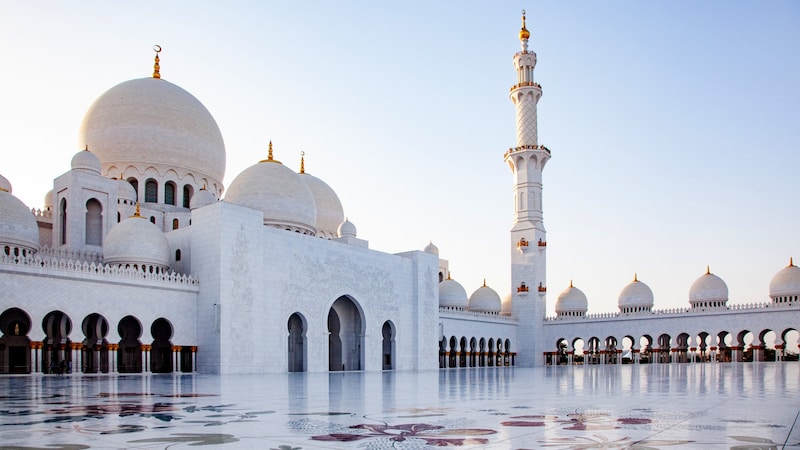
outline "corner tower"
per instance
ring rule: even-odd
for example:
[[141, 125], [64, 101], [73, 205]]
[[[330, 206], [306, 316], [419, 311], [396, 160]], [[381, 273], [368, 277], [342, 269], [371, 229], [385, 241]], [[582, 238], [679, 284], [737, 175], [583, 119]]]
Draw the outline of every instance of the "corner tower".
[[505, 153], [504, 160], [509, 166], [514, 177], [514, 222], [511, 231], [511, 291], [514, 296], [513, 313], [519, 322], [517, 341], [517, 365], [525, 367], [543, 365], [542, 353], [547, 344], [543, 342], [542, 324], [546, 314], [546, 232], [543, 224], [542, 203], [542, 172], [550, 156], [550, 151], [538, 143], [537, 104], [542, 95], [542, 88], [534, 79], [534, 70], [536, 63], [536, 53], [528, 49], [530, 34], [526, 27], [526, 17], [523, 9], [522, 16], [522, 27], [519, 33], [522, 51], [515, 53], [513, 61], [517, 76], [516, 84], [510, 88], [510, 97], [516, 109], [516, 145]]

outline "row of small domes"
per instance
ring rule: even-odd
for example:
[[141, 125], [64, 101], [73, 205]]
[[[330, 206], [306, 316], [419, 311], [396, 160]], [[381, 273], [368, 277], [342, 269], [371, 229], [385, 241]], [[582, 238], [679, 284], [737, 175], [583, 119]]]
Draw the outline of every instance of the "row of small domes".
[[[691, 305], [704, 304], [725, 304], [728, 300], [728, 288], [726, 284], [721, 278], [707, 270], [705, 274], [698, 278], [692, 285], [689, 291], [689, 301]], [[800, 270], [790, 259], [790, 264], [779, 271], [771, 281], [769, 289], [769, 298], [800, 295]], [[621, 310], [636, 308], [652, 308], [654, 304], [653, 291], [635, 276], [634, 280], [623, 289], [618, 298], [618, 305]], [[570, 283], [570, 286], [559, 295], [555, 307], [556, 313], [574, 312], [585, 313], [588, 309], [588, 300], [584, 293]]]

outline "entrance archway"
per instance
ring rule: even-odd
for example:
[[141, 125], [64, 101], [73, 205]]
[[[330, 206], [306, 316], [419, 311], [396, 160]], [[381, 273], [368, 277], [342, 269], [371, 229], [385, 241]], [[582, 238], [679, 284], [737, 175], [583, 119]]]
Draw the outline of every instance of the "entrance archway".
[[387, 321], [383, 324], [382, 331], [382, 353], [383, 355], [382, 370], [390, 370], [394, 369], [395, 341], [395, 331], [393, 323], [391, 321]]
[[362, 370], [363, 366], [363, 352], [364, 348], [363, 323], [361, 312], [355, 302], [348, 297], [344, 296], [337, 299], [330, 308], [328, 315], [329, 347], [329, 371]]
[[304, 318], [298, 313], [293, 313], [289, 318], [287, 325], [289, 334], [287, 346], [288, 372], [304, 372], [306, 365], [306, 347], [305, 343], [306, 331], [306, 326]]
[[71, 331], [72, 323], [68, 316], [60, 311], [52, 311], [45, 316], [42, 322], [42, 328], [46, 335], [43, 344], [43, 367], [49, 367], [49, 373], [65, 373], [71, 365], [71, 342], [68, 337]]
[[24, 311], [18, 308], [9, 308], [0, 315], [0, 330], [3, 334], [0, 338], [0, 373], [31, 373], [31, 361], [30, 340], [27, 336], [31, 328], [31, 319]]
[[108, 373], [108, 343], [106, 339], [109, 329], [108, 323], [104, 317], [96, 313], [87, 316], [82, 323], [81, 328], [85, 338], [82, 343], [82, 372], [89, 373]]
[[150, 361], [150, 370], [154, 373], [171, 373], [173, 370], [173, 346], [170, 340], [173, 334], [173, 328], [170, 322], [164, 318], [160, 318], [155, 320], [151, 326], [151, 334], [154, 340], [151, 346]]
[[126, 316], [118, 323], [118, 332], [121, 338], [117, 352], [117, 371], [120, 373], [142, 373], [142, 355], [140, 338], [142, 331], [142, 327], [138, 320], [132, 316]]

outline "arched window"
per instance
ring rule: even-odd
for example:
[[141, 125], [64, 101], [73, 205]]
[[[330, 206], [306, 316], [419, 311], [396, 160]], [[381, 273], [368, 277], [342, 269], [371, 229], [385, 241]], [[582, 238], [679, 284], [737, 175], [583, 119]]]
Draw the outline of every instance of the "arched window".
[[172, 222], [172, 226], [173, 230], [175, 230], [179, 228], [179, 220], [178, 218], [174, 218]]
[[185, 208], [189, 208], [192, 195], [193, 195], [193, 190], [192, 186], [187, 184], [188, 185], [184, 185], [183, 190], [183, 207]]
[[156, 223], [156, 220], [154, 216], [151, 216], [150, 218], [150, 222], [154, 224]]
[[119, 211], [117, 214], [117, 221], [118, 223], [121, 222], [121, 214]]
[[145, 188], [145, 203], [157, 203], [157, 199], [158, 183], [154, 180], [150, 179], [146, 181]]
[[180, 261], [181, 259], [181, 250], [179, 249], [177, 249], [175, 253], [175, 261]]
[[85, 243], [88, 245], [102, 245], [102, 204], [96, 199], [89, 199], [86, 204], [85, 231]]
[[60, 203], [59, 213], [60, 227], [60, 241], [61, 245], [66, 245], [67, 241], [67, 204], [66, 199], [62, 199]]
[[135, 201], [138, 201], [139, 197], [139, 193], [138, 180], [132, 177], [127, 180], [133, 187], [136, 193], [136, 196]]
[[164, 204], [175, 205], [175, 184], [172, 182], [167, 182], [165, 185], [165, 191]]

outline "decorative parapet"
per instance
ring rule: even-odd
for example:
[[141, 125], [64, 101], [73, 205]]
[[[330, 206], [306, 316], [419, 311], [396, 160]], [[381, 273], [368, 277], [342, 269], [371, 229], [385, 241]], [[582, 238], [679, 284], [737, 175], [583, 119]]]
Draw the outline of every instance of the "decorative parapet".
[[576, 316], [554, 316], [546, 317], [544, 321], [583, 320], [598, 320], [631, 317], [632, 318], [654, 316], [675, 316], [688, 315], [695, 316], [710, 313], [717, 314], [736, 311], [758, 311], [768, 309], [784, 309], [795, 308], [797, 305], [789, 304], [776, 304], [768, 302], [756, 302], [754, 303], [739, 304], [729, 305], [726, 307], [707, 309], [707, 310], [687, 308], [671, 308], [656, 310], [631, 313], [624, 313], [616, 312], [588, 314], [582, 317]]
[[544, 287], [540, 281], [538, 288], [538, 292], [541, 293], [546, 293], [547, 289], [545, 286]]
[[523, 281], [518, 288], [517, 286], [517, 293], [521, 295], [524, 295], [528, 293], [529, 292], [529, 288]]
[[103, 263], [103, 256], [102, 252], [90, 251], [74, 251], [62, 249], [56, 249], [48, 247], [43, 247], [38, 251], [37, 256], [42, 257], [49, 257], [59, 259], [101, 264]]
[[450, 318], [483, 319], [498, 322], [516, 322], [516, 319], [511, 316], [502, 315], [496, 312], [488, 312], [469, 310], [459, 307], [439, 306], [439, 313], [440, 317]]
[[37, 254], [32, 256], [21, 257], [0, 253], [0, 265], [23, 267], [34, 270], [45, 271], [54, 271], [70, 272], [78, 274], [90, 274], [118, 279], [154, 281], [185, 286], [199, 286], [199, 280], [192, 276], [173, 272], [169, 273], [146, 272], [132, 267], [126, 268], [99, 263]]
[[541, 237], [538, 241], [538, 247], [545, 247], [547, 246], [547, 242], [542, 240]]
[[524, 251], [529, 246], [529, 242], [523, 237], [522, 236], [517, 244], [517, 248], [522, 251]]

